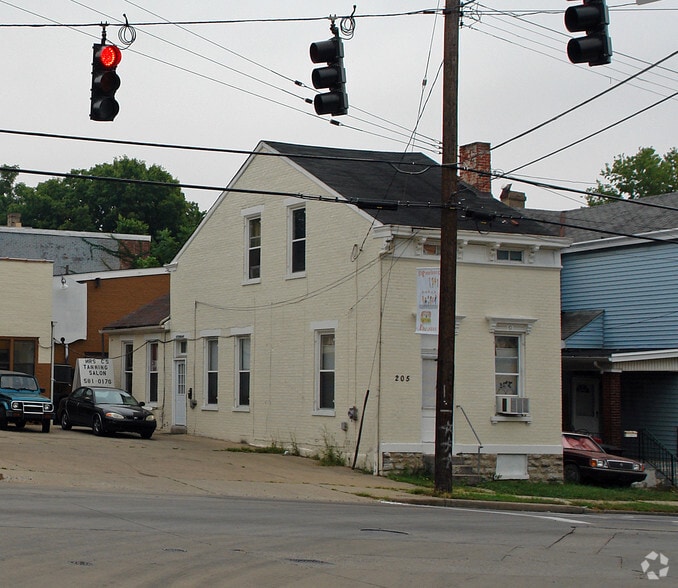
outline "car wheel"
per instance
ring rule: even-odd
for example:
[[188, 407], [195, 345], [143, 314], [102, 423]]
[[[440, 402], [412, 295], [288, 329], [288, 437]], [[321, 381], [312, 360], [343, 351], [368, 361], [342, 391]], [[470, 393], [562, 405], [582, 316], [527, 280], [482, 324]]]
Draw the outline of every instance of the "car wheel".
[[0, 408], [0, 430], [7, 430], [8, 428], [8, 423], [5, 410], [4, 408]]
[[146, 432], [140, 433], [141, 438], [144, 439], [150, 439], [152, 436], [153, 432], [152, 431], [150, 432]]
[[26, 421], [16, 421], [15, 425], [17, 429], [22, 430], [20, 429], [24, 429], [26, 425]]
[[93, 419], [92, 429], [94, 434], [98, 436], [103, 436], [105, 432], [101, 418], [101, 416], [97, 414]]
[[564, 478], [566, 482], [573, 483], [581, 483], [581, 473], [577, 465], [570, 463], [564, 465]]
[[60, 425], [61, 423], [61, 428], [64, 430], [70, 430], [72, 427], [70, 420], [66, 411], [64, 411], [61, 416]]
[[44, 433], [48, 433], [50, 432], [51, 424], [51, 420], [47, 420], [42, 422], [42, 432]]

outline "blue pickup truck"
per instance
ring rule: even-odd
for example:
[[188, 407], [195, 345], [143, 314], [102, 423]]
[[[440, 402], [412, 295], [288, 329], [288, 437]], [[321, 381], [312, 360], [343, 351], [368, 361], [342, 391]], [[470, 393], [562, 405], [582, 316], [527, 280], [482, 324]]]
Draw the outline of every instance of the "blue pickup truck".
[[44, 433], [49, 432], [54, 411], [54, 406], [50, 399], [42, 395], [37, 379], [31, 375], [19, 372], [0, 370], [0, 430], [6, 430], [9, 423], [13, 423], [17, 429], [23, 429], [27, 423], [40, 424]]

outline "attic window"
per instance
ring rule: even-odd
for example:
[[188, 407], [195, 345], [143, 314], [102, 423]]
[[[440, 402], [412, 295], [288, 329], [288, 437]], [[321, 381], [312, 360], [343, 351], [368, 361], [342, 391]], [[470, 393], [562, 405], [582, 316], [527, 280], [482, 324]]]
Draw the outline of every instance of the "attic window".
[[524, 254], [523, 250], [519, 249], [511, 249], [501, 248], [496, 250], [496, 255], [497, 261], [520, 263], [524, 261]]

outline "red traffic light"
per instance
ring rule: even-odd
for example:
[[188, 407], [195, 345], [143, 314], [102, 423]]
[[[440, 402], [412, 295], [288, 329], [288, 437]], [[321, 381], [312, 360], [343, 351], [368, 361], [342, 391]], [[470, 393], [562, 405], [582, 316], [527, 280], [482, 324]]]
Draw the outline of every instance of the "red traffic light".
[[111, 69], [117, 67], [121, 60], [122, 54], [120, 49], [114, 45], [102, 45], [95, 55], [95, 59], [104, 69]]

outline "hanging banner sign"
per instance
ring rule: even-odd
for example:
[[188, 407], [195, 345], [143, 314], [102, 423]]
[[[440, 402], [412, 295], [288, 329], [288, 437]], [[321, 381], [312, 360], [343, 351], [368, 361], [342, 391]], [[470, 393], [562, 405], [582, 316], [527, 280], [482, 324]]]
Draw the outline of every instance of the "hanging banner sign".
[[417, 300], [416, 333], [438, 335], [439, 311], [440, 273], [440, 268], [417, 268]]

